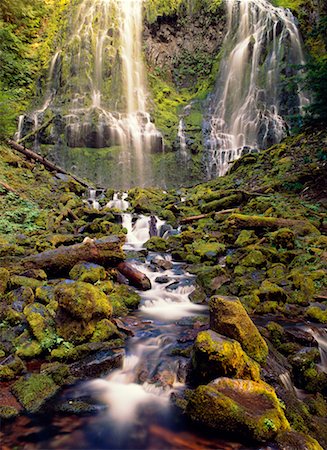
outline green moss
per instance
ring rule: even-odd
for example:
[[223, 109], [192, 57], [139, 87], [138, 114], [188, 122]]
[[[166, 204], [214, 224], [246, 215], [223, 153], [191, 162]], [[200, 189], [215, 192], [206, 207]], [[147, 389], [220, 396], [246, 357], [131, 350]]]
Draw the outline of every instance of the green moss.
[[309, 307], [306, 311], [306, 315], [311, 319], [320, 323], [327, 323], [327, 309], [324, 310], [316, 306], [311, 306], [313, 307]]
[[265, 265], [266, 263], [266, 259], [264, 255], [258, 250], [251, 250], [241, 261], [241, 265], [248, 267], [260, 267]]
[[91, 338], [91, 342], [98, 342], [107, 341], [115, 337], [120, 337], [120, 333], [118, 332], [117, 328], [112, 322], [107, 319], [103, 319], [96, 324], [96, 327], [94, 332]]
[[15, 275], [10, 277], [10, 284], [12, 289], [15, 289], [19, 287], [28, 287], [34, 290], [39, 287], [43, 285], [43, 282], [35, 279], [23, 276], [19, 276]]
[[58, 387], [51, 378], [43, 374], [33, 374], [26, 378], [22, 377], [12, 385], [12, 390], [14, 394], [27, 411], [31, 413], [35, 413], [39, 411], [42, 406], [45, 405], [47, 401], [57, 393]]
[[69, 312], [73, 317], [88, 321], [94, 317], [110, 317], [112, 310], [110, 302], [106, 295], [98, 288], [88, 283], [77, 281], [78, 282], [64, 283], [59, 284], [55, 289], [55, 297], [58, 302], [59, 307]]
[[19, 345], [16, 351], [16, 355], [24, 359], [31, 359], [41, 355], [43, 351], [43, 349], [40, 343], [36, 340], [32, 340], [23, 343]]
[[9, 420], [14, 418], [18, 416], [19, 415], [19, 411], [14, 407], [10, 406], [0, 406], [0, 419], [5, 420]]
[[250, 358], [242, 349], [240, 344], [236, 341], [227, 339], [211, 330], [200, 332], [197, 337], [192, 352], [192, 362], [194, 377], [199, 383], [206, 383], [218, 377], [226, 376], [236, 378], [251, 379], [255, 381], [260, 381], [260, 366]]
[[234, 339], [240, 343], [243, 349], [251, 358], [260, 363], [264, 363], [268, 355], [268, 346], [256, 327], [246, 312], [239, 299], [232, 297], [214, 296], [209, 300], [210, 324], [210, 328], [215, 331], [228, 337]]
[[242, 230], [239, 235], [236, 241], [235, 240], [235, 245], [239, 247], [244, 247], [249, 245], [253, 243], [257, 240], [257, 237], [254, 231], [252, 230]]
[[84, 262], [80, 262], [73, 267], [69, 273], [70, 278], [76, 280], [80, 281], [94, 284], [101, 280], [104, 280], [106, 277], [106, 273], [103, 267], [96, 264]]
[[0, 295], [5, 293], [7, 288], [10, 276], [9, 271], [6, 269], [1, 267], [0, 270]]

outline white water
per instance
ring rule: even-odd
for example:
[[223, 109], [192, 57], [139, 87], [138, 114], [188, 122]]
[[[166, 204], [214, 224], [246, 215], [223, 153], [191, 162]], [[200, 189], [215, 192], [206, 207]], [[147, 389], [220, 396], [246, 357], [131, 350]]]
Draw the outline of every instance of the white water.
[[299, 113], [308, 101], [301, 92], [294, 93], [293, 103], [292, 107], [286, 104], [292, 94], [281, 91], [282, 77], [296, 74], [295, 65], [304, 65], [304, 59], [299, 32], [296, 26], [294, 18], [289, 10], [274, 7], [268, 0], [227, 0], [228, 30], [224, 45], [225, 52], [221, 62], [214, 102], [207, 165], [207, 174], [209, 178], [224, 175], [228, 169], [230, 162], [241, 156], [243, 147], [263, 149], [281, 140], [287, 132], [287, 125], [282, 115]]
[[184, 129], [184, 121], [182, 117], [179, 122], [178, 135], [180, 143], [180, 158], [182, 162], [183, 162], [187, 161], [188, 157], [187, 147], [185, 134]]

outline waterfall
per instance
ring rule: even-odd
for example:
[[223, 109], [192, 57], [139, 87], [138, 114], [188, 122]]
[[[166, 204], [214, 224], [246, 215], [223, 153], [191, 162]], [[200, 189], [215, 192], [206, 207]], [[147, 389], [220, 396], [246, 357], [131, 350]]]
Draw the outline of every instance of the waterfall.
[[[151, 177], [150, 164], [150, 155], [152, 151], [162, 151], [163, 147], [162, 137], [153, 124], [147, 109], [148, 97], [146, 86], [142, 53], [142, 28], [143, 24], [142, 9], [143, 0], [84, 0], [77, 6], [73, 6], [72, 23], [67, 31], [67, 37], [62, 47], [55, 53], [50, 66], [47, 87], [43, 106], [32, 114], [35, 127], [39, 126], [46, 113], [50, 111], [60, 118], [56, 136], [62, 141], [61, 145], [73, 148], [111, 148], [121, 147], [116, 165], [119, 169], [121, 182], [120, 188], [127, 188], [133, 185], [144, 185]], [[60, 160], [60, 144], [56, 149], [56, 157]]]
[[208, 178], [225, 175], [230, 162], [240, 157], [243, 150], [264, 149], [278, 142], [286, 135], [288, 127], [284, 116], [297, 115], [308, 101], [298, 88], [292, 92], [287, 92], [283, 77], [290, 77], [298, 73], [298, 66], [305, 64], [299, 32], [296, 26], [294, 18], [290, 11], [274, 7], [268, 0], [226, 0], [228, 21], [228, 30], [224, 45], [224, 55], [222, 59], [211, 110], [212, 115], [210, 137], [208, 141], [206, 168]]

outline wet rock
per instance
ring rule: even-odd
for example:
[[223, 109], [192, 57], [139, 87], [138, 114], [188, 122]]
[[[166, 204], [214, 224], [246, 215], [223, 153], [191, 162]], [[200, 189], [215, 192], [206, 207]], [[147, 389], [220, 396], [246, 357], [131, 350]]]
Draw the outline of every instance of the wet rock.
[[155, 282], [159, 283], [160, 284], [165, 284], [169, 282], [170, 278], [168, 276], [162, 275], [164, 276], [160, 276], [155, 278]]
[[120, 349], [121, 350], [100, 350], [70, 365], [70, 373], [74, 376], [80, 379], [94, 378], [107, 375], [111, 370], [119, 368], [122, 366], [124, 354], [124, 351]]
[[78, 400], [72, 399], [55, 404], [55, 411], [66, 414], [72, 414], [80, 416], [88, 415], [93, 414], [99, 412], [100, 407], [97, 405], [89, 403], [85, 401]]
[[255, 381], [260, 381], [260, 366], [254, 361], [242, 350], [241, 346], [237, 341], [229, 339], [210, 330], [199, 333], [194, 344], [192, 355], [192, 378], [199, 384], [207, 383], [212, 380], [219, 377], [230, 377], [244, 379], [251, 379]]
[[59, 388], [49, 376], [42, 374], [34, 374], [24, 377], [22, 377], [13, 384], [12, 389], [13, 393], [28, 413], [38, 413], [42, 407], [46, 405], [47, 401], [51, 398], [58, 392]]
[[174, 264], [170, 261], [159, 257], [157, 257], [152, 260], [152, 264], [153, 264], [159, 268], [160, 269], [164, 270], [168, 270], [172, 269], [173, 265]]
[[266, 360], [268, 353], [268, 346], [256, 327], [248, 315], [238, 298], [232, 297], [214, 296], [209, 300], [210, 324], [210, 328], [215, 331], [239, 342], [246, 353], [257, 362], [262, 363]]
[[263, 442], [273, 439], [280, 431], [286, 430], [290, 430], [290, 426], [281, 408], [280, 404], [274, 391], [270, 386], [263, 382], [256, 382], [249, 380], [234, 380], [226, 378], [220, 378], [207, 385], [203, 385], [188, 394], [188, 399], [186, 407], [186, 413], [193, 420], [211, 428], [232, 434], [236, 436], [240, 435], [248, 439]]

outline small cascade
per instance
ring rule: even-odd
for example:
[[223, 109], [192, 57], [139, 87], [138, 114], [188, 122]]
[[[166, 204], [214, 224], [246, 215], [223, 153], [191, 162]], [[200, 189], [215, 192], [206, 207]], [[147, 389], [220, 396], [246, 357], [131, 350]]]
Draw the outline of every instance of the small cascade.
[[20, 115], [18, 119], [18, 126], [17, 131], [14, 136], [14, 140], [17, 141], [18, 141], [22, 138], [22, 134], [24, 121], [25, 115]]
[[89, 189], [89, 191], [88, 202], [91, 207], [97, 210], [101, 209], [100, 208], [100, 205], [97, 199], [97, 190], [95, 189]]
[[311, 326], [306, 328], [306, 331], [311, 334], [317, 343], [320, 354], [321, 362], [318, 366], [322, 372], [323, 372], [327, 373], [327, 329], [325, 328], [320, 328]]
[[208, 178], [225, 175], [231, 162], [241, 156], [244, 148], [248, 151], [267, 148], [282, 139], [287, 134], [288, 126], [285, 117], [299, 115], [303, 107], [309, 102], [299, 88], [290, 92], [282, 81], [283, 77], [292, 77], [298, 73], [298, 66], [304, 65], [304, 59], [299, 32], [293, 16], [289, 10], [274, 7], [268, 0], [226, 0], [228, 21], [228, 32], [225, 39], [224, 47], [225, 51], [217, 81], [217, 86], [211, 106], [211, 131], [207, 146], [206, 170]]
[[122, 193], [114, 193], [113, 199], [107, 203], [106, 207], [110, 208], [114, 208], [118, 209], [122, 211], [126, 211], [129, 207], [129, 204], [127, 200], [125, 199], [128, 197], [128, 193], [124, 193], [126, 192]]

